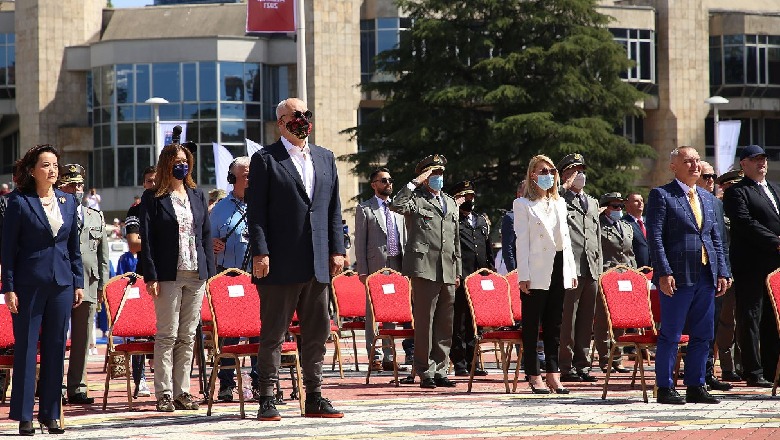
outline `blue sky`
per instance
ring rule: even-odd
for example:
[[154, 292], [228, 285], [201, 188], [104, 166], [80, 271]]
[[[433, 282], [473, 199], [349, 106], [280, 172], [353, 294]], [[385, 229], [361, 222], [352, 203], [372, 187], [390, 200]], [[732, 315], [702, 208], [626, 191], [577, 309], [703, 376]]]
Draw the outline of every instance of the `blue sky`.
[[153, 4], [153, 0], [112, 0], [112, 3], [115, 8], [136, 7], [140, 7]]

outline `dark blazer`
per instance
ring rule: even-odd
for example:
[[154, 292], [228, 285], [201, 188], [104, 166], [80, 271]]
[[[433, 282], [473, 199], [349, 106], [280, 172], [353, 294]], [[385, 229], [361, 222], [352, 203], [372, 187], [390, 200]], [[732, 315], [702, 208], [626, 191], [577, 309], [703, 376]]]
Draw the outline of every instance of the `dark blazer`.
[[636, 261], [637, 267], [651, 266], [650, 254], [647, 239], [632, 215], [626, 214], [621, 219], [629, 223], [630, 223], [633, 229], [633, 236], [632, 247]]
[[467, 217], [461, 214], [459, 220], [459, 230], [462, 270], [465, 276], [467, 276], [477, 270], [484, 268], [495, 270], [495, 261], [489, 236], [489, 227], [485, 218], [482, 214], [474, 213], [476, 227], [472, 227]]
[[330, 283], [329, 255], [345, 255], [338, 177], [334, 156], [332, 152], [319, 146], [309, 143], [315, 175], [314, 190], [311, 201], [308, 197], [302, 180], [283, 143], [279, 140], [255, 153], [251, 158], [248, 194], [248, 225], [252, 256], [269, 255], [269, 274], [261, 279], [254, 279], [255, 284], [270, 285], [305, 283], [314, 278], [321, 283]]
[[[170, 194], [156, 197], [154, 188], [143, 192], [140, 208], [140, 233], [142, 244], [142, 250], [138, 258], [143, 258], [144, 278], [148, 281], [176, 281], [179, 252], [179, 227]], [[206, 198], [200, 189], [187, 188], [187, 193], [193, 216], [197, 254], [199, 278], [204, 281], [216, 274], [214, 256]]]
[[510, 209], [505, 214], [502, 219], [501, 231], [502, 249], [502, 258], [505, 264], [507, 271], [511, 271], [517, 268], [516, 253], [516, 237], [514, 229], [514, 212]]
[[701, 230], [697, 224], [687, 196], [677, 181], [673, 181], [663, 186], [655, 188], [650, 192], [646, 211], [647, 215], [646, 227], [653, 269], [653, 281], [657, 286], [660, 276], [673, 275], [677, 286], [688, 286], [695, 285], [702, 274], [702, 244], [707, 253], [712, 273], [713, 286], [717, 286], [717, 277], [730, 278], [731, 274], [725, 263], [725, 258], [720, 235], [720, 226], [714, 209], [715, 197], [707, 191], [695, 186], [701, 206], [703, 218]]
[[[730, 260], [735, 272], [743, 272], [767, 274], [780, 266], [780, 253], [778, 249], [780, 242], [780, 217], [774, 209], [773, 205], [764, 192], [756, 182], [748, 178], [744, 178], [725, 191], [723, 199], [725, 215], [729, 217], [731, 238], [730, 243]], [[780, 187], [770, 182], [769, 187], [780, 204]]]
[[84, 286], [76, 208], [78, 204], [74, 196], [55, 189], [55, 201], [62, 212], [63, 224], [54, 238], [38, 194], [15, 191], [8, 195], [2, 231], [2, 293], [17, 290], [17, 285], [40, 285], [55, 284], [59, 286], [71, 286], [82, 289]]

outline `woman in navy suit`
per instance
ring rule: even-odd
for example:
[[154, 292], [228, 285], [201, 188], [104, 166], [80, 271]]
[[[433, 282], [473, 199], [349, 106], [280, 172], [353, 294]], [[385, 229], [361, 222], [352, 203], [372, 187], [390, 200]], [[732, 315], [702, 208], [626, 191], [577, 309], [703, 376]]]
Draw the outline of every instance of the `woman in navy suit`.
[[10, 413], [10, 418], [19, 421], [19, 435], [34, 435], [32, 420], [35, 399], [36, 359], [40, 338], [40, 365], [38, 422], [52, 433], [59, 434], [64, 433], [59, 420], [67, 331], [72, 309], [81, 303], [83, 296], [83, 273], [79, 240], [77, 201], [73, 196], [53, 188], [58, 176], [58, 152], [52, 145], [39, 145], [31, 149], [14, 166], [14, 177], [18, 190], [9, 195], [2, 234], [2, 290], [6, 304], [13, 316], [13, 328], [15, 336], [13, 382]]
[[154, 380], [158, 411], [194, 410], [199, 407], [190, 392], [190, 366], [192, 361], [194, 340], [207, 279], [215, 274], [214, 256], [206, 198], [201, 190], [196, 189], [192, 176], [194, 161], [191, 151], [177, 143], [166, 146], [161, 152], [157, 168], [157, 182], [155, 187], [144, 192], [140, 208], [140, 229], [144, 274], [148, 292], [154, 297], [157, 326], [154, 351]]

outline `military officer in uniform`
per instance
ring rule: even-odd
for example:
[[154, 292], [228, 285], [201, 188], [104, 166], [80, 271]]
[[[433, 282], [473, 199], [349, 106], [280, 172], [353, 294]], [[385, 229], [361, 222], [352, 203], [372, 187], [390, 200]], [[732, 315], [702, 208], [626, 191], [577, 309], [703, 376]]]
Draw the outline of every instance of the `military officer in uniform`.
[[392, 201], [391, 210], [404, 215], [407, 233], [403, 262], [403, 274], [410, 277], [413, 292], [415, 333], [414, 369], [421, 380], [421, 388], [452, 387], [457, 385], [446, 377], [449, 364], [448, 354], [451, 348], [455, 291], [461, 281], [461, 264], [459, 226], [459, 209], [453, 198], [443, 192], [446, 157], [436, 154], [427, 157], [417, 164], [415, 172], [418, 176], [400, 190]]
[[[625, 206], [625, 200], [619, 192], [613, 192], [602, 195], [599, 202], [604, 209], [599, 218], [601, 230], [601, 239], [603, 259], [603, 271], [620, 264], [636, 268], [636, 261], [633, 249], [633, 239], [634, 229], [631, 223], [623, 219], [623, 210]], [[606, 313], [603, 301], [599, 296], [596, 302], [596, 309], [594, 327], [594, 340], [599, 356], [599, 363], [602, 371], [606, 372], [611, 341], [609, 335]], [[617, 358], [612, 365], [613, 371], [624, 373], [630, 371], [621, 365], [621, 361]], [[614, 337], [624, 334], [622, 330], [614, 329]]]
[[584, 157], [577, 152], [564, 157], [557, 165], [563, 183], [560, 192], [567, 205], [567, 218], [578, 279], [577, 288], [565, 292], [560, 340], [559, 361], [562, 382], [594, 382], [598, 380], [588, 372], [591, 362], [589, 358], [590, 345], [597, 294], [597, 282], [602, 271], [601, 248], [601, 229], [599, 225], [599, 210], [598, 201], [583, 191], [586, 183], [585, 164]]
[[[462, 269], [464, 277], [484, 267], [495, 271], [493, 254], [489, 236], [489, 226], [484, 216], [474, 212], [475, 204], [475, 193], [473, 184], [470, 180], [457, 183], [449, 190], [459, 208], [459, 229]], [[471, 363], [473, 359], [476, 339], [473, 328], [473, 320], [466, 295], [465, 288], [462, 283], [455, 292], [454, 315], [454, 320], [450, 358], [454, 366], [456, 376], [469, 376]], [[487, 372], [478, 368], [475, 371], [475, 376], [486, 376]]]
[[67, 377], [67, 399], [70, 404], [94, 404], [94, 398], [88, 396], [87, 375], [86, 368], [89, 346], [94, 330], [94, 318], [97, 304], [102, 302], [103, 288], [109, 277], [108, 263], [109, 259], [108, 243], [104, 218], [101, 211], [81, 205], [84, 194], [84, 168], [77, 164], [66, 164], [60, 170], [59, 190], [74, 195], [78, 203], [78, 224], [84, 276], [84, 298], [82, 303], [71, 311], [71, 346]]

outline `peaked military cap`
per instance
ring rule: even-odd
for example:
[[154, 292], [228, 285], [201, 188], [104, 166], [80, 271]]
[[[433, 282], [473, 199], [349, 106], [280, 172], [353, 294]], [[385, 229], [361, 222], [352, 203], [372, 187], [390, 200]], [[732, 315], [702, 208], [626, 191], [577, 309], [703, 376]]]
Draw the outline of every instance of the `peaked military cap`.
[[475, 194], [474, 186], [472, 182], [467, 180], [455, 184], [450, 190], [449, 192], [453, 197], [457, 197], [462, 195], [471, 194]]
[[67, 164], [59, 167], [59, 185], [65, 185], [73, 183], [80, 184], [84, 184], [84, 177], [85, 173], [84, 169], [81, 165], [77, 164]]
[[599, 202], [599, 206], [603, 207], [607, 205], [612, 201], [618, 201], [622, 202], [626, 199], [623, 198], [621, 193], [617, 192], [611, 192], [605, 194], [600, 197]]
[[556, 166], [559, 172], [561, 173], [570, 167], [577, 166], [586, 166], [583, 156], [579, 153], [574, 153], [565, 156]]
[[417, 175], [421, 174], [429, 169], [440, 169], [444, 170], [447, 160], [445, 156], [440, 154], [435, 154], [427, 157], [420, 161], [415, 168], [415, 172]]
[[716, 179], [716, 183], [720, 185], [727, 184], [735, 183], [739, 181], [743, 178], [744, 174], [742, 170], [731, 170], [723, 174]]

